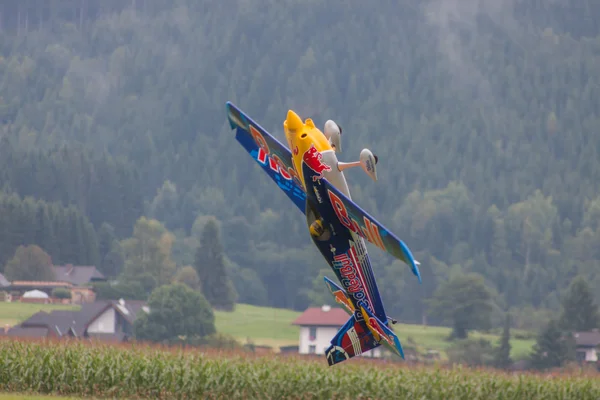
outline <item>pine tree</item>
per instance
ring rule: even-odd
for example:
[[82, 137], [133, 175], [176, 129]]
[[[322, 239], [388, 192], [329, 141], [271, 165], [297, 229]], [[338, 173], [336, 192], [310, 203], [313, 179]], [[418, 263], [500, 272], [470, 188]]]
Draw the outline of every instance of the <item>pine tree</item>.
[[44, 249], [48, 249], [49, 253], [53, 250], [55, 246], [54, 241], [54, 235], [51, 222], [49, 215], [48, 209], [48, 205], [42, 201], [37, 201], [36, 226], [36, 230], [34, 239], [34, 243]]
[[531, 356], [531, 361], [532, 367], [540, 370], [561, 367], [564, 363], [572, 358], [572, 349], [569, 343], [568, 338], [564, 336], [557, 321], [551, 320], [542, 332], [538, 336], [537, 341], [533, 348]]
[[223, 252], [223, 248], [220, 238], [219, 228], [215, 219], [210, 219], [205, 225], [202, 233], [201, 240], [195, 255], [195, 267], [202, 285], [202, 291], [204, 295], [214, 308], [222, 310], [233, 311], [237, 297], [233, 284], [227, 273]]
[[499, 347], [495, 349], [495, 364], [497, 368], [507, 369], [512, 363], [510, 356], [511, 347], [510, 342], [510, 316], [508, 313], [506, 316], [504, 329], [502, 334], [500, 343]]
[[121, 271], [123, 264], [122, 254], [120, 254], [120, 243], [119, 243], [113, 226], [107, 223], [103, 223], [98, 231], [97, 238], [98, 236], [99, 269], [106, 277], [116, 277]]
[[589, 331], [600, 326], [600, 318], [598, 306], [594, 302], [594, 298], [588, 283], [583, 276], [578, 276], [572, 281], [567, 294], [562, 304], [562, 312], [560, 318], [560, 324], [561, 328], [571, 331]]

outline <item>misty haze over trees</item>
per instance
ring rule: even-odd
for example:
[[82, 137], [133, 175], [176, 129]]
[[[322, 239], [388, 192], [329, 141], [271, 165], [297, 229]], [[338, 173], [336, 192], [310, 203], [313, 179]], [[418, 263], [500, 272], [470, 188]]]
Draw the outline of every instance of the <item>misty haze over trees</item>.
[[[119, 279], [120, 288], [103, 288], [143, 298], [159, 285], [175, 281], [203, 288], [202, 260], [212, 260], [233, 282], [216, 278], [228, 295], [216, 301], [227, 310], [233, 301], [298, 309], [330, 300], [321, 276], [333, 274], [310, 240], [303, 217], [238, 144], [226, 123], [225, 102], [231, 100], [277, 137], [283, 139], [282, 122], [289, 107], [322, 127], [327, 118], [336, 120], [344, 129], [342, 161], [353, 161], [365, 146], [379, 156], [377, 184], [359, 170], [346, 173], [354, 200], [406, 242], [421, 263], [422, 286], [405, 265], [369, 245], [376, 276], [388, 313], [403, 322], [445, 323], [448, 317], [432, 311], [427, 304], [444, 302], [442, 283], [470, 279], [483, 283], [491, 305], [489, 326], [503, 328], [509, 310], [512, 327], [542, 330], [551, 315], [558, 313], [568, 285], [579, 275], [594, 289], [600, 287], [600, 135], [600, 103], [599, 92], [600, 32], [592, 16], [600, 15], [600, 2], [577, 0], [577, 6], [522, 0], [331, 1], [247, 2], [116, 0], [0, 0], [0, 210], [0, 273], [20, 245], [36, 244], [57, 263], [94, 264], [109, 277]], [[203, 237], [213, 237], [215, 255], [196, 254]], [[143, 245], [153, 249], [152, 262], [136, 260]], [[599, 290], [591, 290], [597, 303]]]

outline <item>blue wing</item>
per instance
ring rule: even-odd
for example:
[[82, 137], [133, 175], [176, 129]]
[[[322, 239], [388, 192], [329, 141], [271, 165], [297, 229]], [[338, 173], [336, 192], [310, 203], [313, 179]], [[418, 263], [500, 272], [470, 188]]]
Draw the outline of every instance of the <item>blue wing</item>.
[[402, 241], [370, 215], [363, 210], [355, 203], [338, 190], [329, 182], [325, 179], [321, 179], [321, 183], [332, 205], [336, 215], [341, 224], [366, 240], [404, 262], [411, 267], [411, 269], [421, 284], [421, 278], [417, 263], [406, 244]]
[[277, 184], [288, 196], [300, 210], [303, 214], [305, 211], [305, 206], [306, 194], [301, 183], [298, 178], [293, 166], [292, 157], [290, 150], [234, 105], [230, 101], [226, 103], [227, 114], [231, 129], [236, 129], [236, 139], [262, 168]]

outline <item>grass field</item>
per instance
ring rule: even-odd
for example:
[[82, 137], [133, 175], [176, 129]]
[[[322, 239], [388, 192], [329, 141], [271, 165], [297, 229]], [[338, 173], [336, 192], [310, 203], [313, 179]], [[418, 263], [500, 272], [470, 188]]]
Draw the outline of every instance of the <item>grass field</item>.
[[290, 324], [302, 313], [289, 310], [255, 306], [243, 304], [237, 304], [234, 312], [216, 312], [216, 325], [217, 331], [231, 335], [237, 338], [240, 342], [245, 343], [250, 339], [256, 345], [280, 346], [289, 345], [297, 345], [299, 338], [299, 327]]
[[[294, 311], [242, 304], [238, 304], [234, 312], [216, 312], [216, 326], [218, 331], [233, 336], [242, 343], [250, 341], [256, 345], [264, 345], [271, 346], [277, 351], [280, 346], [297, 345], [299, 338], [299, 327], [291, 325], [291, 322], [302, 313]], [[451, 344], [444, 339], [449, 335], [451, 329], [443, 327], [402, 324], [392, 326], [403, 344], [406, 345], [410, 336], [421, 350], [434, 349], [442, 352]], [[27, 318], [39, 310], [44, 310], [76, 308], [72, 306], [46, 305], [21, 303], [6, 303], [0, 302], [0, 327], [6, 324], [13, 325]], [[534, 340], [511, 339], [512, 350], [511, 355], [515, 360], [529, 352], [534, 343]], [[500, 337], [493, 335], [486, 335], [475, 332], [470, 337], [483, 337], [492, 341], [495, 346]]]
[[44, 311], [48, 312], [52, 310], [61, 309], [75, 309], [79, 308], [78, 306], [43, 304], [21, 303], [16, 303], [0, 302], [0, 327], [4, 327], [6, 325], [12, 326], [28, 318], [32, 315], [39, 311]]
[[[249, 337], [256, 345], [266, 345], [274, 347], [285, 345], [298, 345], [299, 327], [294, 326], [290, 323], [301, 314], [300, 312], [241, 304], [237, 304], [235, 311], [231, 313], [225, 312], [216, 312], [216, 323], [218, 331], [234, 336], [244, 344]], [[442, 327], [402, 324], [397, 324], [392, 327], [404, 345], [410, 336], [421, 350], [434, 349], [443, 352], [451, 343], [444, 339], [450, 334], [450, 328]], [[535, 340], [511, 339], [511, 356], [516, 359], [529, 353]], [[492, 341], [495, 346], [499, 340], [499, 336], [473, 332], [470, 337], [477, 338], [482, 337]]]
[[0, 391], [20, 393], [42, 393], [73, 396], [86, 396], [92, 394], [106, 398], [176, 398], [279, 399], [283, 398], [338, 399], [430, 399], [463, 400], [526, 399], [530, 400], [573, 399], [600, 399], [600, 381], [595, 373], [512, 374], [480, 369], [411, 366], [404, 363], [390, 363], [359, 358], [331, 367], [320, 357], [280, 356], [259, 356], [248, 353], [221, 352], [195, 349], [167, 349], [156, 346], [83, 344], [84, 342], [51, 342], [0, 340]]

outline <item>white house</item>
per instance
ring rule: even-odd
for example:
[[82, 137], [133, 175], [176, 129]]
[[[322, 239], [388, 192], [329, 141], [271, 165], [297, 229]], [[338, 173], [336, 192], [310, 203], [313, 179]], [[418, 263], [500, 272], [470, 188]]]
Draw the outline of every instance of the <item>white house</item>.
[[577, 360], [581, 362], [598, 362], [599, 358], [600, 336], [600, 332], [596, 329], [591, 331], [585, 332], [574, 332], [573, 335], [575, 340], [576, 346]]
[[[350, 317], [349, 314], [340, 308], [333, 308], [327, 305], [320, 307], [315, 307], [309, 308], [295, 320], [291, 324], [300, 326], [299, 343], [299, 354], [324, 354], [326, 350], [330, 345], [331, 340], [342, 326], [347, 322]], [[381, 357], [382, 353], [381, 346], [361, 354], [361, 356], [372, 357]]]

